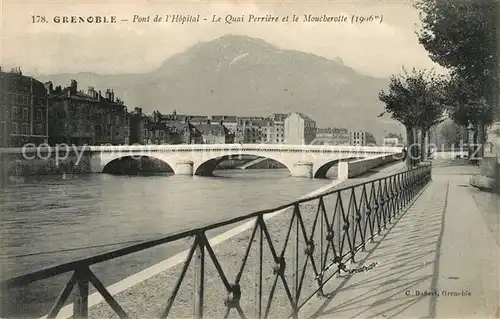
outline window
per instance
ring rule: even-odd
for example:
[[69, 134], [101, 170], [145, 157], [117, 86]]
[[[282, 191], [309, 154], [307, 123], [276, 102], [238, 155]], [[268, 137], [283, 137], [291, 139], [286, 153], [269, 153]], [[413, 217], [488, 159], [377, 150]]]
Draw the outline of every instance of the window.
[[12, 132], [14, 134], [18, 134], [18, 123], [14, 122], [12, 124], [12, 129], [13, 127]]
[[115, 132], [116, 136], [118, 136], [120, 135], [120, 128], [121, 127], [117, 126], [115, 131], [116, 133]]
[[42, 109], [38, 109], [37, 111], [37, 115], [36, 119], [37, 121], [41, 121], [43, 120], [43, 116]]
[[115, 119], [115, 123], [117, 126], [120, 125], [120, 116], [118, 115], [116, 115]]
[[23, 123], [21, 127], [21, 134], [25, 134], [25, 135], [29, 134], [28, 128], [28, 124], [24, 123]]
[[42, 124], [36, 124], [35, 127], [35, 134], [38, 135], [43, 135], [43, 131]]
[[146, 129], [144, 129], [143, 132], [144, 137], [147, 137], [148, 133], [148, 130]]
[[23, 108], [22, 110], [23, 120], [28, 120], [28, 110], [27, 108]]
[[12, 108], [12, 120], [16, 120], [18, 117], [18, 111], [16, 106], [15, 106], [13, 107]]
[[12, 94], [11, 98], [12, 97], [11, 101], [12, 103], [13, 104], [17, 104], [17, 96], [16, 94]]
[[6, 107], [5, 105], [1, 107], [0, 114], [0, 120], [5, 121], [6, 121], [7, 117], [7, 105]]

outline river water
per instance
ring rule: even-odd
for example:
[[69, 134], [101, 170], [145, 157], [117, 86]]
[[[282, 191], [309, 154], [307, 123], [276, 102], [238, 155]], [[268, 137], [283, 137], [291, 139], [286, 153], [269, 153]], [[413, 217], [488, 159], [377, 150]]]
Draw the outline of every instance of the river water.
[[[331, 178], [325, 180], [296, 178], [290, 177], [288, 169], [262, 170], [217, 170], [214, 177], [156, 175], [152, 176], [121, 176], [102, 174], [71, 176], [52, 176], [34, 177], [0, 188], [1, 220], [0, 243], [1, 247], [0, 268], [2, 280], [46, 267], [132, 244], [136, 242], [160, 237], [181, 230], [285, 204], [332, 182]], [[62, 288], [67, 277], [61, 276], [41, 283], [31, 284], [32, 288], [2, 294], [2, 317], [11, 315], [24, 317], [43, 314], [55, 299]], [[120, 261], [107, 262], [97, 267], [96, 273], [106, 286], [163, 260], [185, 247], [173, 244], [166, 248], [156, 249], [123, 257]]]

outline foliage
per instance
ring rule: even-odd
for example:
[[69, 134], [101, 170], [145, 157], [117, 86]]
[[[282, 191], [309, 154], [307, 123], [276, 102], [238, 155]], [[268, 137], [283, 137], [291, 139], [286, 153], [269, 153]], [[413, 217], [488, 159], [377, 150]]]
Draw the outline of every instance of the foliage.
[[[485, 108], [491, 107], [496, 99], [495, 92], [498, 84], [499, 66], [496, 34], [499, 12], [499, 0], [418, 0], [415, 6], [419, 11], [420, 18], [422, 23], [421, 28], [417, 33], [419, 41], [429, 53], [430, 58], [435, 62], [452, 71], [454, 80], [461, 79], [460, 81], [468, 83], [467, 92], [472, 94], [475, 98], [473, 103], [459, 103], [454, 105], [453, 118], [462, 126], [466, 120], [476, 121], [480, 119], [486, 123], [492, 120]], [[480, 113], [479, 117], [474, 116], [475, 112]], [[463, 82], [460, 86], [464, 88]]]
[[443, 93], [443, 99], [449, 114], [450, 118], [460, 125], [466, 127], [470, 124], [476, 125], [481, 122], [484, 123], [489, 123], [492, 119], [491, 109], [483, 95], [475, 89], [479, 85], [456, 74], [452, 74], [452, 75], [446, 84]]
[[457, 146], [461, 144], [461, 142], [467, 142], [466, 138], [467, 136], [464, 126], [460, 126], [455, 121], [448, 120], [440, 124], [437, 128], [437, 136], [439, 143], [446, 147], [450, 147], [453, 145]]
[[418, 128], [425, 130], [442, 121], [443, 107], [442, 100], [443, 82], [442, 78], [437, 75], [432, 71], [416, 70], [415, 67], [410, 75], [404, 68], [402, 75], [394, 75], [390, 77], [389, 90], [387, 93], [382, 90], [379, 94], [379, 99], [386, 104], [385, 108], [385, 112], [390, 114], [392, 118], [402, 123], [407, 129]]

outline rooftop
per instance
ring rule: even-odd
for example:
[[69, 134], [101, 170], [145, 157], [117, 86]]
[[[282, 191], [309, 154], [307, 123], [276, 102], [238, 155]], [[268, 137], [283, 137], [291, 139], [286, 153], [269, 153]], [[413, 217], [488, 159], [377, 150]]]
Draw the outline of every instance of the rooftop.
[[226, 129], [225, 126], [218, 124], [210, 124], [202, 123], [204, 124], [200, 124], [196, 125], [196, 128], [204, 135], [214, 135], [212, 134], [220, 135], [224, 135], [228, 133], [227, 127]]

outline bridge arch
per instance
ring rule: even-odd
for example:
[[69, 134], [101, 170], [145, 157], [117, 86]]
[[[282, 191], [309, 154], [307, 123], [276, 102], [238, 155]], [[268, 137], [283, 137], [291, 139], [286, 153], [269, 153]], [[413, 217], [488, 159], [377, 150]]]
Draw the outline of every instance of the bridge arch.
[[326, 175], [330, 168], [342, 161], [349, 161], [357, 159], [362, 159], [359, 157], [351, 157], [347, 158], [339, 158], [328, 160], [324, 162], [317, 165], [313, 173], [313, 177], [316, 178], [326, 178]]
[[213, 172], [216, 168], [218, 164], [232, 156], [248, 155], [260, 157], [270, 159], [280, 163], [288, 169], [291, 174], [292, 172], [291, 168], [293, 164], [291, 164], [279, 157], [268, 154], [263, 154], [260, 152], [249, 152], [246, 151], [242, 152], [229, 152], [226, 154], [218, 154], [211, 157], [202, 159], [196, 163], [193, 169], [194, 175], [203, 176], [213, 176]]
[[175, 160], [168, 156], [162, 156], [161, 152], [106, 152], [102, 152], [92, 156], [91, 161], [91, 171], [97, 173], [103, 173], [109, 170], [110, 166], [114, 165], [118, 161], [123, 160], [138, 159], [142, 160], [145, 159], [149, 159], [157, 161], [159, 163], [163, 163], [167, 167], [173, 172], [175, 172]]
[[161, 171], [174, 173], [174, 167], [170, 163], [159, 156], [158, 157], [149, 155], [124, 155], [108, 161], [102, 168], [102, 173], [136, 173], [144, 171], [145, 172], [157, 172]]

